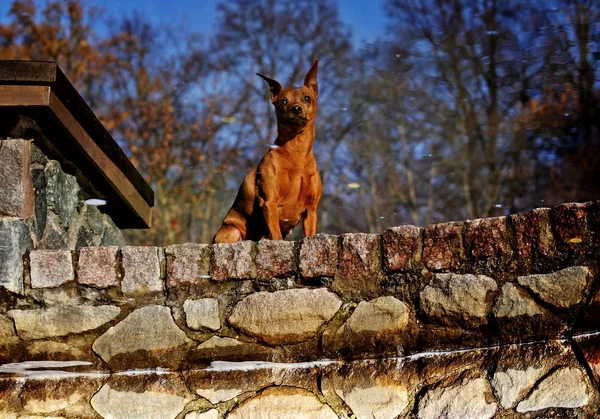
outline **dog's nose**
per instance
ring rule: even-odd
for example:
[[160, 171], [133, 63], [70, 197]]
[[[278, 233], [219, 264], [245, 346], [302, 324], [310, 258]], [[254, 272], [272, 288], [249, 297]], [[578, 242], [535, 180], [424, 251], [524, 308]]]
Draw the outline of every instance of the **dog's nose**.
[[295, 105], [290, 108], [291, 112], [297, 115], [301, 114], [302, 112], [302, 108], [300, 106], [296, 105]]

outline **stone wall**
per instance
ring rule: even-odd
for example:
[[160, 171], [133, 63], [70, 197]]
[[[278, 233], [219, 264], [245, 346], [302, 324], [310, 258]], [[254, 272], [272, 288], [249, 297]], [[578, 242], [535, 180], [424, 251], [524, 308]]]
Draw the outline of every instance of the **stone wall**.
[[58, 162], [47, 157], [30, 140], [14, 139], [0, 139], [0, 286], [17, 293], [23, 293], [22, 276], [23, 258], [26, 253], [34, 249], [76, 249], [87, 246], [124, 245], [123, 236], [110, 217], [101, 213], [96, 206], [87, 205], [85, 201], [90, 198], [77, 182], [75, 176], [65, 173]]
[[[482, 417], [542, 414], [561, 417], [583, 417], [598, 409], [600, 294], [600, 201], [533, 210], [512, 216], [433, 225], [423, 228], [402, 225], [379, 234], [315, 235], [299, 242], [283, 241], [242, 242], [233, 244], [181, 244], [165, 247], [82, 247], [77, 250], [32, 250], [23, 258], [20, 282], [0, 280], [6, 290], [0, 291], [0, 363], [49, 360], [85, 362], [84, 370], [109, 373], [158, 368], [183, 372], [164, 392], [181, 398], [181, 412], [189, 411], [189, 417], [250, 417], [257, 407], [295, 405], [314, 410], [305, 417], [412, 417]], [[309, 362], [327, 359], [346, 361], [289, 375], [262, 370], [239, 372], [239, 378], [220, 386], [218, 369], [202, 369], [215, 361]], [[117, 374], [95, 386], [92, 404], [108, 410], [130, 376]], [[138, 381], [136, 393], [162, 392], [152, 378]], [[23, 401], [23, 387], [13, 397]], [[273, 417], [285, 417], [285, 412], [276, 411]], [[424, 355], [435, 349], [437, 355]]]

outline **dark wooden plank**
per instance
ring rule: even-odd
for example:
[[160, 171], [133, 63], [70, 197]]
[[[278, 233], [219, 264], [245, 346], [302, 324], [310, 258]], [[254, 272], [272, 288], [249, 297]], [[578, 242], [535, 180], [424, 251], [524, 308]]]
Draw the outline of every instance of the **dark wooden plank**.
[[47, 61], [28, 61], [2, 60], [0, 63], [0, 84], [4, 84], [8, 83], [13, 84], [43, 84], [50, 85], [56, 82], [56, 77], [57, 67], [56, 63]]
[[34, 86], [12, 85], [0, 85], [0, 107], [31, 106], [46, 106], [49, 104], [50, 90], [50, 86]]

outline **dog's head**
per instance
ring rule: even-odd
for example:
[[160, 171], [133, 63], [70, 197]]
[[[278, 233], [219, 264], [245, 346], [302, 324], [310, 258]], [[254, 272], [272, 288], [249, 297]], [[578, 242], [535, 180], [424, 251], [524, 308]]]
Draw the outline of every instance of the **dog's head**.
[[316, 59], [305, 77], [303, 86], [299, 87], [282, 88], [281, 84], [275, 80], [258, 73], [256, 74], [264, 79], [270, 86], [271, 100], [276, 110], [276, 114], [278, 122], [290, 126], [302, 127], [315, 118], [318, 98], [318, 85], [316, 79], [318, 64], [318, 59]]

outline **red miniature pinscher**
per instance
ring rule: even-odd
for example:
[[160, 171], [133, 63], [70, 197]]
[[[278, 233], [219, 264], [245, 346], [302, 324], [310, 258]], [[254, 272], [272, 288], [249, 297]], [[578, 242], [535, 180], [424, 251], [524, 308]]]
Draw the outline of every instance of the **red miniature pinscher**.
[[317, 231], [317, 209], [322, 193], [322, 185], [313, 150], [318, 93], [317, 76], [318, 60], [315, 61], [305, 77], [303, 86], [284, 88], [275, 80], [258, 73], [270, 86], [271, 101], [275, 108], [278, 134], [274, 147], [266, 153], [256, 168], [247, 175], [240, 187], [234, 202], [213, 240], [214, 243], [229, 243], [244, 240], [257, 241], [264, 238], [275, 240], [284, 239], [301, 219], [305, 236], [315, 235]]

